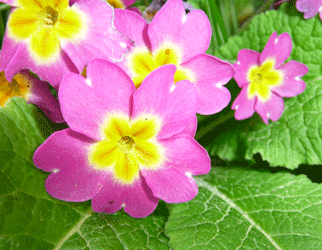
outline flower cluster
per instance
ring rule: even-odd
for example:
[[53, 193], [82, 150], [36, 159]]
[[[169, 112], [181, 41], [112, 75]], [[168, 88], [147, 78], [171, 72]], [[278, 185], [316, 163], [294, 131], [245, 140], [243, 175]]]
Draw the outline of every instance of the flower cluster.
[[[15, 0], [1, 1], [13, 6], [7, 25], [0, 60], [0, 103], [3, 107], [10, 97], [21, 96], [28, 102], [38, 105], [53, 122], [66, 122], [69, 128], [54, 133], [35, 151], [33, 158], [36, 167], [51, 173], [45, 183], [47, 192], [56, 199], [80, 202], [92, 199], [93, 212], [113, 213], [122, 209], [132, 217], [146, 217], [154, 211], [160, 198], [170, 204], [192, 200], [199, 190], [192, 176], [206, 174], [210, 171], [210, 159], [205, 149], [200, 146], [194, 138], [197, 126], [197, 114], [208, 115], [218, 113], [228, 105], [231, 100], [230, 92], [224, 85], [234, 77], [242, 91], [232, 105], [237, 120], [249, 118], [256, 111], [266, 123], [279, 119], [283, 111], [283, 97], [292, 97], [304, 91], [306, 85], [300, 78], [308, 72], [307, 66], [295, 61], [284, 62], [290, 55], [292, 47], [290, 35], [273, 33], [262, 53], [245, 49], [241, 50], [234, 65], [207, 54], [212, 32], [208, 17], [200, 10], [194, 10], [186, 14], [182, 0], [168, 0], [149, 23], [140, 15], [139, 9], [129, 7], [136, 1], [130, 0]], [[53, 97], [50, 87], [58, 91], [58, 98]]]

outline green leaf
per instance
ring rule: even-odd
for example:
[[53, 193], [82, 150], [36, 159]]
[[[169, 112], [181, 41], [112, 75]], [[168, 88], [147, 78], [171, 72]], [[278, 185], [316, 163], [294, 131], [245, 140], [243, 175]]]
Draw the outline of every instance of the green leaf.
[[[271, 166], [284, 166], [290, 169], [295, 169], [301, 164], [322, 164], [322, 157], [321, 153], [322, 143], [322, 132], [320, 124], [322, 120], [321, 106], [322, 102], [321, 96], [322, 84], [320, 77], [322, 73], [321, 61], [322, 55], [322, 25], [321, 21], [318, 17], [307, 20], [303, 19], [302, 14], [294, 15], [289, 15], [283, 11], [269, 11], [254, 18], [248, 29], [239, 36], [235, 36], [230, 38], [227, 43], [216, 51], [215, 55], [223, 59], [231, 62], [235, 62], [239, 51], [244, 48], [250, 49], [261, 52], [271, 34], [275, 31], [279, 34], [287, 32], [291, 35], [293, 43], [293, 48], [291, 56], [288, 60], [296, 60], [306, 64], [309, 68], [309, 72], [303, 79], [307, 85], [306, 90], [299, 96], [292, 98], [284, 98], [285, 104], [284, 112], [281, 118], [276, 122], [271, 122], [268, 126], [259, 119], [257, 113], [253, 118], [248, 120], [248, 125], [245, 126], [244, 122], [236, 122], [240, 124], [235, 132], [225, 130], [223, 131], [216, 128], [217, 134], [212, 134], [213, 142], [207, 144], [212, 144], [213, 148], [210, 148], [209, 151], [226, 159], [232, 159], [237, 156], [238, 147], [232, 145], [228, 155], [223, 155], [216, 147], [218, 133], [228, 141], [222, 143], [228, 144], [229, 141], [236, 140], [236, 132], [243, 130], [238, 139], [246, 148], [246, 158], [251, 159], [255, 153], [260, 153], [263, 159], [268, 161]], [[228, 121], [224, 126], [229, 127], [232, 123]]]
[[169, 220], [166, 226], [166, 232], [170, 239], [170, 246], [176, 250], [185, 249], [295, 249], [321, 249], [322, 239], [322, 189], [321, 185], [311, 183], [305, 176], [295, 176], [289, 173], [279, 173], [273, 174], [268, 172], [236, 167], [227, 168], [217, 167], [211, 170], [210, 174], [198, 179], [199, 192], [196, 198], [189, 202], [172, 205]]
[[55, 199], [48, 195], [44, 186], [44, 182], [48, 175], [35, 167], [32, 161], [32, 156], [35, 150], [45, 139], [43, 128], [50, 125], [45, 120], [40, 118], [34, 105], [28, 105], [22, 98], [12, 98], [5, 108], [0, 108], [0, 249], [48, 250], [53, 249], [122, 249], [134, 246], [143, 249], [168, 249], [168, 239], [163, 232], [165, 221], [169, 213], [163, 201], [152, 215], [143, 219], [135, 219], [122, 212], [111, 215], [92, 212], [90, 202], [79, 203], [65, 202]]

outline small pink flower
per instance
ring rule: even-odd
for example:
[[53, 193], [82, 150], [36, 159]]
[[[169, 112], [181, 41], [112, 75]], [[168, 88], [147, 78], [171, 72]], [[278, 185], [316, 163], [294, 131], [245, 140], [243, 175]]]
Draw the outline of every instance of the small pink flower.
[[265, 123], [268, 124], [268, 120], [276, 121], [281, 117], [284, 107], [283, 97], [293, 97], [303, 92], [305, 88], [305, 82], [299, 79], [308, 72], [307, 66], [299, 62], [293, 60], [283, 65], [286, 59], [290, 56], [292, 48], [292, 42], [288, 33], [283, 33], [279, 37], [275, 31], [269, 39], [262, 53], [247, 49], [242, 49], [238, 55], [237, 61], [234, 65], [235, 69], [235, 79], [238, 85], [242, 90], [233, 103], [232, 107], [235, 111], [235, 119], [240, 120], [251, 117], [255, 111], [259, 114]]
[[320, 17], [322, 21], [322, 1], [320, 0], [297, 0], [296, 5], [296, 7], [299, 11], [304, 13], [304, 17], [305, 19], [309, 19], [313, 17], [318, 13], [320, 13]]
[[81, 73], [89, 61], [97, 57], [115, 61], [119, 61], [128, 50], [130, 43], [122, 34], [115, 29], [113, 24], [114, 14], [114, 9], [104, 1], [98, 0], [79, 0], [70, 6], [68, 0], [63, 0], [57, 1], [51, 0], [45, 1], [29, 0], [27, 1], [18, 0], [14, 1], [1, 1], [14, 6], [13, 10], [9, 16], [2, 48], [0, 62], [0, 70], [5, 72], [7, 78], [10, 82], [12, 77], [22, 69], [29, 69], [36, 74], [43, 80], [48, 81], [53, 87], [58, 88], [60, 82], [65, 74], [72, 72]]
[[26, 100], [27, 103], [33, 104], [37, 106], [54, 122], [60, 123], [64, 121], [61, 113], [60, 108], [58, 101], [54, 98], [50, 91], [49, 84], [46, 82], [37, 79], [31, 76], [28, 70], [22, 70], [12, 78], [11, 82], [7, 81], [4, 71], [0, 72], [0, 106], [5, 106], [7, 102], [13, 97], [21, 97]]
[[173, 86], [173, 79], [176, 69], [175, 65], [166, 65], [152, 72], [143, 82], [140, 88], [136, 92], [134, 84], [122, 69], [114, 64], [101, 59], [95, 59], [88, 64], [87, 71], [87, 79], [80, 75], [71, 73], [64, 78], [59, 89], [59, 97], [63, 115], [70, 128], [55, 133], [46, 140], [36, 151], [33, 158], [36, 166], [45, 171], [52, 172], [47, 179], [45, 184], [47, 192], [54, 197], [61, 200], [81, 202], [91, 199], [93, 211], [100, 212], [113, 213], [123, 208], [131, 217], [144, 217], [153, 212], [157, 205], [159, 198], [170, 203], [183, 202], [193, 199], [197, 193], [198, 189], [192, 175], [207, 174], [210, 169], [210, 160], [207, 153], [191, 136], [195, 128], [187, 132], [186, 126], [191, 123], [195, 125], [195, 111], [196, 107], [195, 90], [189, 81], [182, 81]]
[[129, 11], [117, 9], [115, 11], [115, 24], [116, 28], [133, 41], [134, 45], [131, 50], [118, 65], [123, 68], [132, 79], [138, 88], [146, 76], [155, 69], [163, 65], [170, 64], [174, 64], [178, 67], [174, 77], [175, 82], [182, 80], [190, 80], [195, 86], [197, 93], [197, 113], [206, 115], [216, 113], [220, 111], [227, 106], [231, 98], [230, 93], [224, 86], [234, 75], [234, 70], [232, 65], [217, 58], [206, 54], [205, 53], [209, 46], [211, 35], [211, 28], [210, 23], [205, 13], [200, 10], [194, 10], [186, 15], [182, 0], [169, 0], [157, 13], [149, 25], [141, 16]]

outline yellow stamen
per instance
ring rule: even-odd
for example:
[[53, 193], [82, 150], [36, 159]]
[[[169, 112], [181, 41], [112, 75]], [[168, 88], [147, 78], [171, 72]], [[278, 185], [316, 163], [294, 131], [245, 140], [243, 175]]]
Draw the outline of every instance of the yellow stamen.
[[31, 83], [27, 76], [23, 75], [20, 73], [14, 76], [11, 82], [8, 82], [5, 76], [5, 72], [0, 72], [0, 106], [4, 106], [8, 100], [12, 97], [19, 96], [23, 98], [27, 101], [29, 97], [30, 91]]
[[174, 64], [178, 67], [174, 77], [174, 81], [175, 83], [182, 80], [186, 80], [195, 81], [194, 75], [191, 71], [180, 66], [182, 62], [182, 55], [181, 51], [178, 47], [173, 44], [169, 43], [165, 43], [156, 50], [153, 55], [147, 48], [141, 48], [135, 49], [129, 54], [128, 61], [128, 65], [132, 73], [132, 79], [137, 89], [140, 86], [145, 77], [151, 72], [161, 66], [168, 64]]
[[155, 117], [147, 116], [141, 117], [131, 122], [126, 116], [113, 115], [108, 118], [106, 123], [102, 128], [103, 140], [96, 143], [92, 146], [88, 153], [88, 159], [93, 168], [100, 170], [111, 171], [115, 179], [124, 185], [132, 184], [139, 176], [140, 168], [154, 169], [161, 165], [164, 160], [164, 151], [161, 145], [155, 140], [160, 129], [160, 121]]
[[125, 9], [126, 7], [121, 0], [107, 0], [108, 3], [114, 8], [116, 8]]
[[86, 36], [87, 29], [85, 16], [81, 11], [70, 8], [68, 0], [51, 0], [47, 1], [41, 0], [18, 0], [19, 7], [14, 10], [10, 16], [8, 23], [8, 35], [17, 42], [26, 41], [31, 55], [37, 64], [41, 64], [41, 65], [54, 63], [59, 57], [61, 50], [60, 44], [61, 40], [67, 40], [73, 42], [78, 42]]
[[249, 82], [248, 91], [248, 99], [253, 99], [256, 95], [260, 100], [261, 102], [265, 102], [269, 100], [271, 95], [271, 88], [279, 86], [283, 83], [283, 75], [281, 71], [274, 68], [275, 61], [271, 59], [267, 59], [261, 66], [254, 66], [249, 69], [247, 74], [247, 78]]

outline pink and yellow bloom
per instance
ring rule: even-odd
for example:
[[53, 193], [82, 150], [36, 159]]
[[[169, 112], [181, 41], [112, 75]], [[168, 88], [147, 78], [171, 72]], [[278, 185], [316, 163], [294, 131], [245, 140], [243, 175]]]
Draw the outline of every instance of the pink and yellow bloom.
[[283, 64], [290, 55], [292, 48], [292, 42], [288, 33], [283, 33], [279, 37], [275, 31], [269, 39], [262, 53], [247, 49], [242, 49], [238, 55], [237, 61], [234, 65], [235, 69], [235, 79], [239, 87], [243, 88], [231, 107], [235, 110], [235, 119], [240, 120], [251, 117], [255, 111], [260, 115], [264, 122], [268, 124], [268, 120], [276, 121], [281, 117], [284, 107], [284, 102], [282, 97], [293, 97], [303, 92], [305, 88], [305, 82], [300, 78], [309, 72], [307, 66], [299, 62], [293, 60]]
[[47, 179], [45, 184], [47, 192], [54, 197], [62, 200], [79, 202], [91, 199], [93, 211], [98, 212], [114, 213], [122, 208], [132, 217], [144, 217], [153, 212], [157, 205], [159, 198], [169, 203], [189, 201], [196, 196], [198, 190], [192, 175], [207, 174], [210, 169], [210, 160], [207, 153], [193, 138], [195, 128], [191, 130], [186, 129], [187, 124], [195, 124], [195, 113], [196, 109], [195, 90], [189, 81], [181, 81], [174, 86], [173, 80], [176, 69], [175, 65], [166, 65], [152, 72], [142, 83], [141, 87], [135, 91], [135, 85], [122, 69], [114, 64], [101, 59], [95, 59], [88, 64], [86, 80], [83, 76], [71, 73], [64, 78], [60, 86], [59, 95], [63, 115], [70, 128], [55, 133], [46, 140], [36, 151], [34, 155], [35, 166], [45, 171], [52, 172]]
[[46, 80], [55, 87], [58, 87], [60, 82], [64, 75], [70, 72], [82, 72], [86, 64], [93, 58], [98, 57], [115, 61], [121, 60], [123, 55], [128, 49], [129, 41], [116, 30], [113, 25], [114, 11], [105, 1], [97, 0], [79, 0], [70, 6], [68, 0], [17, 0], [15, 1], [1, 1], [6, 3], [11, 4], [15, 7], [11, 13], [8, 21], [1, 54], [0, 65], [0, 69], [5, 72], [7, 78], [10, 82], [12, 77], [22, 69], [27, 68], [37, 74], [42, 80]]
[[29, 103], [33, 104], [37, 106], [54, 122], [63, 122], [64, 120], [61, 113], [59, 104], [57, 100], [52, 96], [48, 83], [37, 79], [33, 77], [29, 74], [28, 70], [22, 70], [12, 78], [11, 82], [7, 81], [6, 77], [4, 72], [0, 72], [0, 106], [5, 106], [7, 102], [13, 97], [21, 97]]
[[175, 64], [177, 67], [174, 77], [174, 81], [189, 80], [194, 84], [197, 92], [197, 113], [206, 115], [216, 113], [220, 111], [227, 106], [230, 100], [230, 93], [223, 85], [227, 83], [234, 75], [234, 69], [230, 64], [212, 56], [205, 54], [206, 50], [208, 49], [211, 37], [211, 29], [209, 21], [205, 13], [200, 10], [194, 10], [186, 15], [182, 0], [169, 0], [155, 16], [150, 24], [149, 24], [140, 16], [135, 13], [124, 10], [115, 9], [115, 26], [119, 30], [133, 41], [134, 45], [126, 56], [122, 62], [118, 63], [129, 75], [134, 82], [137, 88], [141, 85], [142, 81], [154, 70], [163, 65], [170, 64]]

